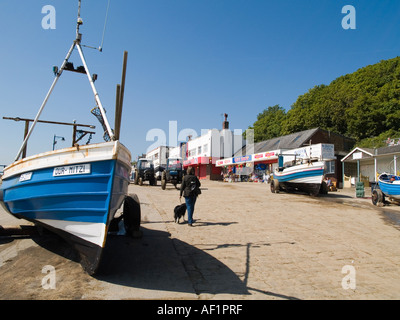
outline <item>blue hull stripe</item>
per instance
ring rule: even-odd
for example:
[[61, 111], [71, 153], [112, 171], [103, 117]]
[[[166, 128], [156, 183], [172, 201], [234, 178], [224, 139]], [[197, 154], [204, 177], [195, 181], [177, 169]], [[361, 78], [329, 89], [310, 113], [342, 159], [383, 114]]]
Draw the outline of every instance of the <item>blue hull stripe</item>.
[[91, 162], [91, 174], [53, 177], [53, 168], [49, 168], [33, 171], [32, 178], [28, 181], [19, 182], [19, 175], [4, 180], [2, 186], [5, 205], [10, 213], [20, 216], [29, 220], [46, 219], [98, 223], [108, 223], [108, 212], [117, 210], [116, 206], [121, 203], [121, 199], [125, 196], [129, 180], [117, 173], [129, 170], [127, 168], [121, 169], [121, 163], [114, 160]]
[[379, 181], [379, 186], [381, 190], [385, 195], [390, 196], [400, 196], [400, 185], [398, 184], [384, 183], [386, 182]]
[[276, 175], [274, 172], [274, 179], [276, 179], [280, 182], [289, 182], [293, 180], [304, 178], [307, 178], [315, 176], [321, 176], [325, 173], [323, 169], [314, 169], [312, 170], [307, 170], [299, 172], [291, 173], [290, 174]]

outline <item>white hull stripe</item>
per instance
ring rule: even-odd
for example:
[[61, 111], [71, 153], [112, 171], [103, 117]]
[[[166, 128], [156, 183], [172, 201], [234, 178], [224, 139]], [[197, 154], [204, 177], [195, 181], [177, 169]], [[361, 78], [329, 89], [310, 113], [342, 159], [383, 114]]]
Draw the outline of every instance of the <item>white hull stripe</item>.
[[41, 219], [37, 219], [37, 221], [50, 226], [54, 228], [59, 229], [80, 238], [97, 245], [103, 248], [104, 242], [106, 229], [106, 225], [103, 223], [91, 223], [87, 222], [67, 221], [61, 220]]
[[289, 180], [291, 181], [285, 181], [288, 183], [299, 183], [316, 184], [321, 184], [323, 179], [323, 176], [313, 176], [309, 177], [305, 177], [297, 179]]

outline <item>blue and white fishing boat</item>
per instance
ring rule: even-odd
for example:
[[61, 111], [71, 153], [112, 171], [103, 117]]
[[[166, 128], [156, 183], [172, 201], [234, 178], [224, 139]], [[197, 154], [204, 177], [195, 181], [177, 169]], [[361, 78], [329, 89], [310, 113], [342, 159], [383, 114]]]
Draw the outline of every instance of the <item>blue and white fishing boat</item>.
[[390, 174], [386, 173], [381, 173], [378, 178], [378, 184], [372, 192], [372, 201], [374, 205], [382, 205], [385, 201], [385, 197], [387, 197], [391, 200], [395, 200], [400, 201], [400, 176]]
[[[117, 210], [124, 203], [124, 217], [126, 229], [136, 228], [140, 220], [140, 206], [137, 199], [127, 196], [131, 166], [131, 155], [128, 149], [118, 141], [119, 132], [111, 130], [93, 80], [88, 68], [82, 51], [79, 27], [82, 23], [80, 16], [80, 9], [81, 1], [79, 1], [77, 35], [60, 69], [55, 72], [56, 77], [19, 151], [14, 163], [6, 167], [1, 178], [0, 193], [0, 202], [7, 211], [17, 218], [25, 219], [56, 233], [68, 241], [76, 248], [80, 255], [82, 267], [90, 274], [94, 274], [98, 268], [110, 224]], [[38, 154], [20, 159], [21, 154], [38, 119], [57, 81], [64, 70], [68, 70], [68, 60], [74, 48], [78, 50], [97, 103], [96, 114], [105, 129], [104, 135], [106, 142], [87, 145], [76, 145], [72, 147]], [[117, 108], [122, 111], [122, 97]], [[124, 60], [123, 84], [125, 74], [126, 60]]]
[[281, 190], [293, 191], [291, 190], [303, 191], [315, 196], [320, 192], [322, 182], [324, 177], [325, 169], [325, 161], [310, 158], [308, 159], [297, 159], [284, 167], [282, 157], [281, 155], [279, 160], [280, 164], [273, 173], [273, 179], [271, 182], [271, 191], [275, 193]]

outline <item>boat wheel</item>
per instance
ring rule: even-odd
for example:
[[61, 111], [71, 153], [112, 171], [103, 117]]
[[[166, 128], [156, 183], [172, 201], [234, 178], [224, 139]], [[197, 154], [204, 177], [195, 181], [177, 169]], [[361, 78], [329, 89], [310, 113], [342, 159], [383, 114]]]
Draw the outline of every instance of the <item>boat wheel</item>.
[[274, 193], [279, 193], [279, 181], [274, 179], [275, 180], [272, 180], [270, 184], [271, 192]]
[[319, 192], [320, 194], [324, 194], [324, 195], [328, 194], [329, 187], [328, 186], [326, 182], [324, 181], [322, 181], [321, 186]]
[[384, 200], [384, 196], [381, 190], [379, 189], [375, 189], [372, 193], [372, 203], [377, 206], [383, 206]]
[[128, 235], [135, 238], [139, 238], [143, 235], [140, 230], [141, 214], [140, 202], [136, 194], [131, 194], [130, 196], [126, 196], [123, 207], [123, 217], [125, 230]]
[[308, 194], [312, 197], [318, 197], [318, 196], [320, 192], [319, 190], [315, 191], [312, 191]]

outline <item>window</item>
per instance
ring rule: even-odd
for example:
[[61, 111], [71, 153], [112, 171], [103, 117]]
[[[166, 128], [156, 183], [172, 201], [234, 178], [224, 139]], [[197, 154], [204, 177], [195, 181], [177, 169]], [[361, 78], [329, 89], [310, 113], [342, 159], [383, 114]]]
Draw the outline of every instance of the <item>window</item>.
[[275, 146], [280, 144], [280, 139], [279, 139], [272, 145]]
[[324, 173], [329, 174], [334, 174], [335, 172], [335, 161], [327, 161], [326, 164], [326, 172]]
[[208, 144], [205, 144], [203, 147], [203, 152], [206, 153], [208, 152]]
[[197, 154], [200, 155], [202, 151], [202, 147], [200, 146], [199, 145]]
[[298, 140], [301, 136], [302, 135], [297, 135], [293, 140], [292, 142], [294, 142]]

